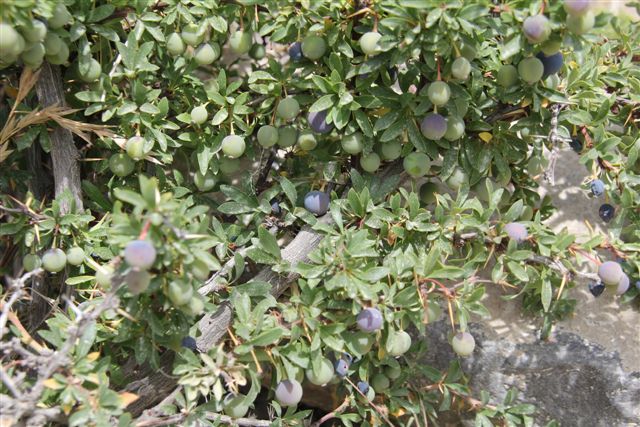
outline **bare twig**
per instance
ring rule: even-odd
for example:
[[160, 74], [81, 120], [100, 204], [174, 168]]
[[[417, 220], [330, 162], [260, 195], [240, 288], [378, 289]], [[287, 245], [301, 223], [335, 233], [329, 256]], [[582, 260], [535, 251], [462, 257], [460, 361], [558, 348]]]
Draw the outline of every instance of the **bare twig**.
[[552, 114], [550, 124], [549, 142], [551, 146], [551, 150], [549, 156], [549, 161], [548, 166], [544, 173], [544, 178], [551, 186], [555, 185], [555, 168], [559, 152], [558, 143], [560, 142], [558, 136], [558, 116], [563, 107], [561, 104], [554, 104], [551, 108], [551, 112]]
[[[271, 421], [247, 418], [234, 418], [224, 415], [211, 412], [206, 412], [204, 413], [198, 413], [198, 417], [213, 421], [230, 425], [261, 427], [267, 427], [271, 425]], [[148, 418], [133, 425], [136, 427], [154, 427], [171, 425], [175, 424], [179, 424], [187, 418], [189, 414], [177, 414], [169, 416], [156, 418]]]
[[4, 335], [4, 331], [9, 313], [13, 304], [21, 298], [23, 294], [23, 289], [27, 281], [43, 272], [42, 268], [38, 268], [25, 274], [18, 279], [10, 281], [10, 286], [8, 291], [11, 295], [6, 303], [0, 302], [2, 309], [0, 316], [0, 340]]
[[329, 413], [325, 415], [319, 420], [312, 424], [311, 427], [317, 427], [321, 426], [325, 422], [337, 417], [338, 414], [342, 412], [349, 407], [350, 401], [350, 396], [346, 396], [344, 400], [339, 406]]

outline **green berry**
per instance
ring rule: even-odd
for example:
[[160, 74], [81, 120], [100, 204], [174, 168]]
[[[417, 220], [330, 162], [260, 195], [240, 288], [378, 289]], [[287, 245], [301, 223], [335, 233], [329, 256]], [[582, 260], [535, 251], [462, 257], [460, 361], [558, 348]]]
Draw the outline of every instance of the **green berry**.
[[193, 108], [190, 113], [192, 121], [197, 124], [202, 124], [206, 122], [208, 118], [208, 115], [207, 110], [205, 105], [201, 105]]
[[372, 173], [376, 171], [379, 167], [381, 162], [380, 157], [374, 152], [372, 152], [366, 155], [365, 155], [360, 158], [360, 164], [363, 170], [367, 172]]
[[259, 129], [257, 133], [257, 137], [258, 143], [262, 146], [266, 148], [271, 147], [277, 143], [279, 138], [278, 131], [274, 126], [268, 125], [264, 125]]
[[428, 97], [433, 104], [437, 106], [441, 106], [446, 104], [450, 98], [451, 92], [448, 84], [442, 81], [437, 81], [429, 85], [427, 92]]
[[291, 120], [295, 118], [299, 114], [300, 108], [298, 101], [292, 97], [287, 97], [279, 102], [277, 109], [277, 113], [279, 117], [285, 120]]
[[203, 43], [195, 50], [194, 55], [194, 60], [200, 65], [209, 65], [219, 58], [221, 53], [221, 47], [216, 43]]
[[127, 154], [134, 160], [139, 160], [145, 157], [150, 150], [148, 147], [147, 141], [142, 137], [138, 136], [134, 136], [127, 140], [125, 147]]
[[44, 253], [42, 260], [42, 266], [46, 271], [53, 272], [58, 272], [64, 269], [67, 262], [66, 254], [61, 249], [57, 248], [53, 248]]
[[244, 139], [240, 136], [236, 135], [228, 135], [223, 139], [222, 144], [222, 150], [225, 155], [231, 158], [237, 158], [241, 156], [244, 152], [246, 147]]
[[246, 54], [251, 49], [252, 43], [252, 36], [250, 33], [242, 31], [237, 31], [229, 37], [229, 44], [232, 51], [239, 55]]
[[298, 144], [302, 150], [309, 151], [313, 150], [317, 146], [317, 142], [314, 134], [310, 131], [301, 132], [298, 138]]
[[325, 54], [327, 47], [326, 41], [322, 37], [314, 35], [310, 35], [305, 38], [302, 42], [302, 52], [304, 56], [312, 60], [316, 60], [320, 58]]
[[58, 3], [55, 7], [53, 11], [52, 17], [48, 20], [48, 24], [50, 28], [57, 29], [62, 27], [69, 23], [72, 19], [72, 15], [69, 12], [66, 7], [63, 3]]
[[120, 177], [124, 177], [127, 176], [133, 172], [135, 165], [133, 160], [128, 156], [122, 153], [112, 155], [109, 161], [109, 167], [113, 174]]
[[360, 37], [359, 44], [361, 49], [366, 55], [373, 56], [379, 53], [379, 47], [378, 43], [382, 36], [377, 32], [367, 32]]
[[217, 182], [216, 176], [210, 171], [207, 171], [204, 175], [197, 171], [194, 176], [194, 183], [200, 192], [207, 192], [213, 189]]
[[192, 298], [193, 294], [193, 287], [188, 283], [180, 281], [173, 281], [169, 283], [167, 290], [167, 295], [171, 302], [176, 306], [182, 306], [190, 302]]
[[32, 19], [30, 27], [24, 27], [21, 31], [23, 36], [27, 42], [35, 43], [38, 42], [43, 42], [47, 34], [47, 27], [45, 23], [37, 19]]
[[80, 265], [84, 262], [85, 254], [84, 250], [81, 247], [76, 246], [69, 248], [66, 254], [68, 263], [71, 265], [77, 266]]
[[364, 146], [362, 133], [358, 132], [353, 133], [342, 138], [341, 144], [342, 148], [346, 153], [355, 155], [362, 151]]
[[199, 26], [195, 24], [191, 23], [184, 27], [181, 33], [181, 37], [185, 43], [191, 46], [195, 46], [201, 43], [204, 35]]
[[34, 254], [28, 254], [24, 256], [23, 261], [23, 266], [26, 272], [29, 272], [34, 270], [38, 268], [42, 265], [42, 261], [40, 257]]
[[530, 84], [533, 84], [539, 81], [542, 77], [544, 73], [544, 66], [542, 62], [537, 58], [533, 57], [529, 57], [522, 60], [518, 65], [518, 72], [521, 78], [526, 82]]
[[430, 158], [426, 154], [418, 152], [413, 152], [404, 158], [403, 162], [404, 170], [411, 176], [415, 178], [421, 177], [425, 175], [429, 172], [431, 164]]
[[91, 58], [86, 65], [78, 65], [79, 71], [79, 76], [81, 80], [88, 83], [97, 81], [100, 76], [102, 71], [100, 63], [96, 59]]
[[96, 271], [95, 278], [96, 282], [101, 288], [105, 289], [109, 289], [111, 285], [111, 281], [114, 272], [113, 268], [109, 265], [105, 265], [100, 268]]
[[298, 132], [296, 128], [289, 126], [285, 126], [287, 127], [282, 127], [278, 129], [278, 145], [283, 148], [290, 147], [294, 145], [297, 141]]
[[183, 40], [178, 33], [173, 33], [168, 36], [166, 44], [167, 50], [171, 56], [177, 56], [183, 54], [185, 50], [185, 44]]
[[507, 88], [514, 86], [518, 80], [518, 71], [515, 66], [511, 65], [503, 65], [498, 72], [497, 77], [497, 83], [501, 86]]

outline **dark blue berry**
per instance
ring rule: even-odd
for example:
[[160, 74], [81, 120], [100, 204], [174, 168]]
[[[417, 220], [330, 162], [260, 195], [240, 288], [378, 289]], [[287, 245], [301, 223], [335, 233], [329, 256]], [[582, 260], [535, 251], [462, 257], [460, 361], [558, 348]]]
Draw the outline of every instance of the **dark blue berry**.
[[348, 353], [343, 353], [342, 356], [343, 359], [346, 360], [349, 365], [351, 365], [353, 361], [353, 356]]
[[345, 377], [348, 373], [349, 368], [349, 364], [346, 360], [342, 359], [340, 359], [336, 361], [335, 366], [335, 371], [337, 375], [341, 377]]
[[638, 280], [637, 282], [636, 280], [635, 286], [640, 292], [640, 280]]
[[600, 296], [603, 292], [605, 288], [605, 286], [602, 282], [592, 281], [588, 283], [589, 290], [594, 297], [596, 297]]
[[359, 391], [363, 394], [366, 394], [368, 391], [370, 387], [368, 383], [364, 381], [360, 381], [357, 383], [357, 387]]
[[613, 218], [615, 213], [615, 209], [612, 205], [605, 203], [600, 206], [599, 211], [599, 215], [601, 219], [605, 222], [610, 222]]
[[181, 344], [182, 346], [191, 350], [197, 350], [197, 346], [196, 341], [193, 337], [189, 336], [182, 338]]
[[580, 153], [582, 151], [583, 147], [583, 143], [579, 138], [575, 137], [571, 139], [570, 143], [569, 143], [571, 147], [576, 153]]
[[590, 189], [593, 195], [597, 197], [599, 197], [603, 195], [605, 191], [605, 185], [602, 180], [596, 179], [590, 182]]
[[563, 57], [562, 53], [558, 52], [550, 56], [546, 56], [543, 52], [539, 52], [536, 56], [543, 64], [544, 70], [543, 78], [555, 74], [559, 71], [563, 64]]
[[290, 46], [289, 51], [289, 55], [291, 59], [291, 60], [296, 62], [302, 60], [303, 56], [302, 50], [300, 42], [295, 42]]
[[281, 208], [277, 199], [273, 199], [270, 201], [272, 212], [272, 214], [278, 216], [281, 214]]

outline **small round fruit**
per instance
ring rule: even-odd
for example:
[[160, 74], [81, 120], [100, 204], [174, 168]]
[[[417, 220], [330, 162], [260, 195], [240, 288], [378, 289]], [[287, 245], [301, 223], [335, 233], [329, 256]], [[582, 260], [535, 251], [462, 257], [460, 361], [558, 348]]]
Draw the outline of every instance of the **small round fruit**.
[[335, 363], [335, 373], [340, 377], [344, 377], [348, 375], [348, 371], [350, 366], [350, 362], [342, 358], [339, 358]]
[[152, 243], [147, 240], [133, 240], [126, 245], [124, 251], [124, 260], [132, 267], [142, 269], [149, 269], [153, 264], [155, 262], [157, 253]]
[[173, 33], [168, 36], [166, 43], [167, 49], [170, 55], [175, 56], [182, 55], [185, 50], [185, 44], [182, 38], [178, 33]]
[[461, 80], [465, 80], [468, 78], [471, 71], [471, 64], [466, 58], [461, 56], [457, 58], [452, 64], [451, 68], [452, 76], [457, 79]]
[[563, 57], [562, 53], [558, 52], [548, 56], [543, 53], [544, 52], [540, 52], [535, 56], [542, 62], [544, 71], [543, 78], [556, 74], [561, 68], [563, 64]]
[[412, 152], [404, 158], [403, 163], [404, 170], [411, 176], [414, 178], [418, 178], [426, 175], [429, 171], [431, 166], [431, 162], [429, 157], [425, 153], [417, 152]]
[[303, 56], [302, 47], [301, 42], [296, 42], [292, 44], [291, 45], [288, 52], [291, 60], [295, 62], [302, 60]]
[[309, 59], [316, 60], [322, 57], [326, 51], [327, 47], [326, 41], [322, 37], [315, 35], [311, 35], [306, 37], [302, 42], [301, 47], [303, 55]]
[[[47, 34], [47, 27], [45, 23], [37, 19], [32, 19], [30, 27], [26, 27], [22, 29], [22, 34], [26, 41], [33, 43], [39, 42], [43, 42]], [[2, 37], [1, 33], [0, 37]]]
[[[61, 47], [64, 43], [60, 37], [56, 33], [48, 32], [44, 40], [45, 51], [47, 56], [51, 56], [56, 55], [61, 51]], [[1, 40], [1, 35], [0, 38]]]
[[66, 254], [61, 249], [57, 248], [52, 248], [45, 252], [42, 258], [42, 266], [44, 270], [51, 272], [58, 272], [64, 269], [67, 262]]
[[53, 29], [57, 29], [62, 27], [67, 24], [72, 20], [72, 16], [69, 12], [66, 7], [63, 3], [58, 3], [55, 7], [52, 14], [51, 18], [49, 18], [48, 22], [48, 26]]
[[317, 216], [321, 216], [325, 214], [328, 210], [330, 202], [329, 195], [323, 192], [319, 191], [310, 191], [305, 195], [304, 200], [304, 205], [307, 210]]
[[259, 128], [257, 133], [257, 137], [258, 143], [262, 146], [266, 148], [271, 147], [277, 143], [279, 138], [278, 131], [274, 126], [269, 125], [265, 125]]
[[590, 190], [592, 194], [596, 197], [599, 197], [603, 195], [605, 191], [605, 186], [604, 182], [599, 179], [596, 179], [590, 182]]
[[374, 308], [365, 308], [358, 314], [357, 319], [357, 326], [361, 331], [370, 333], [378, 330], [382, 328], [383, 322], [383, 318], [382, 314], [378, 309]]
[[200, 65], [210, 65], [220, 57], [221, 51], [220, 46], [216, 43], [203, 43], [195, 50], [194, 55], [194, 60]]
[[402, 372], [402, 368], [398, 365], [399, 366], [393, 366], [389, 365], [384, 368], [384, 373], [389, 379], [393, 380], [397, 379], [401, 376]]
[[192, 109], [190, 115], [193, 122], [199, 125], [204, 123], [208, 120], [208, 115], [207, 110], [205, 105], [199, 105], [201, 106], [197, 106]]
[[594, 297], [598, 297], [602, 294], [605, 289], [605, 285], [602, 282], [598, 281], [590, 281], [588, 285], [588, 288], [590, 292]]
[[295, 118], [299, 114], [300, 108], [298, 101], [292, 97], [287, 97], [279, 102], [277, 109], [277, 115], [281, 118], [285, 120], [291, 120]]
[[319, 365], [319, 369], [314, 369], [312, 364], [310, 368], [306, 370], [306, 377], [311, 383], [315, 385], [322, 386], [326, 385], [333, 377], [335, 372], [332, 362], [326, 358], [322, 358]]
[[387, 390], [390, 386], [390, 382], [388, 377], [381, 373], [377, 373], [371, 380], [371, 385], [377, 392], [381, 392]]
[[120, 177], [124, 177], [127, 176], [133, 172], [135, 165], [133, 160], [128, 156], [122, 153], [112, 155], [109, 161], [109, 167], [113, 174]]
[[606, 203], [601, 205], [598, 212], [601, 219], [605, 222], [609, 222], [614, 218], [615, 214], [615, 208], [610, 204]]
[[341, 144], [342, 148], [346, 153], [354, 155], [360, 153], [363, 149], [364, 146], [362, 133], [356, 131], [355, 133], [342, 137]]
[[67, 260], [70, 265], [76, 266], [80, 265], [84, 262], [85, 254], [84, 250], [81, 247], [75, 246], [67, 250], [66, 257], [67, 255]]
[[566, 22], [567, 29], [571, 32], [576, 35], [582, 35], [590, 31], [595, 25], [595, 16], [592, 11], [588, 11], [582, 15], [576, 15], [568, 14]]
[[232, 51], [237, 54], [240, 55], [246, 54], [251, 49], [252, 43], [252, 37], [251, 33], [242, 31], [235, 31], [229, 38], [229, 45]]
[[238, 171], [241, 165], [239, 160], [226, 157], [221, 157], [219, 160], [219, 167], [220, 171], [225, 175], [230, 175]]
[[377, 32], [367, 32], [360, 37], [359, 44], [361, 49], [365, 55], [373, 56], [379, 54], [379, 47], [378, 43], [382, 36]]
[[281, 215], [282, 211], [278, 200], [276, 199], [272, 199], [270, 202], [272, 213], [273, 215], [277, 216]]
[[185, 43], [191, 46], [195, 46], [201, 43], [203, 39], [203, 34], [200, 29], [198, 25], [191, 23], [183, 28], [181, 32], [181, 37]]
[[93, 58], [89, 60], [89, 62], [86, 68], [79, 66], [79, 76], [82, 81], [89, 83], [94, 82], [98, 80], [102, 72], [101, 66], [99, 62]]
[[526, 37], [530, 43], [541, 43], [547, 40], [551, 33], [551, 29], [550, 24], [547, 18], [543, 15], [537, 15], [526, 18], [523, 24], [523, 31]]
[[505, 225], [504, 230], [509, 237], [511, 239], [519, 243], [526, 241], [528, 237], [528, 233], [527, 229], [522, 223], [512, 222]]
[[549, 56], [551, 56], [555, 54], [559, 51], [562, 46], [562, 44], [561, 40], [557, 39], [550, 39], [543, 43], [540, 47], [541, 51], [544, 55]]
[[363, 381], [359, 381], [357, 384], [357, 387], [358, 389], [361, 393], [366, 395], [370, 388], [369, 384], [367, 382]]
[[290, 126], [286, 126], [278, 129], [278, 145], [283, 148], [291, 147], [297, 142], [298, 132], [296, 128]]
[[463, 136], [465, 132], [465, 124], [464, 120], [456, 116], [451, 115], [446, 118], [447, 124], [447, 128], [445, 133], [444, 138], [450, 141], [456, 140]]
[[462, 56], [466, 58], [467, 60], [472, 61], [477, 57], [477, 51], [474, 45], [463, 42], [460, 48], [460, 49]]
[[194, 295], [188, 303], [180, 307], [183, 313], [189, 316], [198, 316], [203, 312], [204, 308], [204, 303], [202, 299], [198, 296]]
[[511, 65], [503, 65], [498, 72], [497, 77], [497, 83], [501, 86], [507, 88], [514, 86], [518, 80], [518, 71], [515, 66]]
[[450, 86], [445, 82], [441, 81], [437, 81], [430, 84], [427, 91], [427, 95], [430, 100], [434, 105], [439, 106], [445, 105], [449, 101], [451, 93]]
[[148, 152], [145, 138], [139, 136], [135, 136], [128, 139], [125, 145], [126, 151], [130, 158], [137, 161], [145, 157]]
[[146, 291], [150, 283], [151, 276], [146, 270], [142, 270], [134, 268], [129, 270], [129, 271], [125, 277], [125, 281], [127, 285], [130, 292], [135, 295], [138, 295]]
[[537, 58], [533, 57], [529, 57], [522, 60], [518, 65], [518, 72], [521, 78], [526, 82], [530, 84], [533, 84], [537, 82], [543, 77], [544, 73], [544, 66], [542, 62]]
[[620, 296], [621, 295], [622, 295], [629, 289], [630, 285], [630, 280], [627, 274], [623, 273], [621, 278], [619, 282], [618, 283], [616, 290], [616, 295]]
[[250, 57], [253, 59], [258, 60], [263, 59], [266, 55], [266, 48], [263, 44], [255, 43], [251, 48], [249, 52]]
[[440, 140], [445, 134], [447, 130], [447, 122], [445, 118], [441, 115], [436, 113], [430, 113], [422, 120], [421, 125], [421, 131], [424, 136], [428, 139], [433, 140]]
[[308, 115], [308, 121], [309, 125], [313, 131], [317, 133], [324, 134], [328, 133], [332, 131], [334, 127], [333, 123], [326, 123], [327, 114], [327, 110], [323, 110], [325, 111], [311, 112]]
[[167, 296], [175, 306], [182, 306], [190, 302], [192, 298], [193, 294], [193, 287], [188, 283], [180, 281], [173, 281], [168, 284], [167, 290]]
[[180, 345], [185, 348], [195, 351], [198, 349], [197, 344], [197, 342], [195, 338], [191, 336], [187, 336], [183, 338], [182, 339]]
[[24, 256], [23, 261], [23, 265], [24, 269], [26, 272], [30, 272], [38, 268], [42, 265], [42, 261], [40, 257], [38, 255], [34, 254], [28, 254]]
[[390, 355], [395, 357], [400, 356], [407, 352], [411, 346], [412, 342], [411, 336], [405, 331], [396, 331], [393, 336], [390, 347], [387, 349]]
[[403, 145], [398, 141], [389, 141], [380, 145], [380, 156], [383, 160], [387, 161], [391, 161], [395, 160], [401, 156]]
[[352, 350], [356, 353], [360, 355], [364, 355], [368, 353], [371, 349], [374, 343], [375, 339], [372, 335], [367, 333], [361, 332], [354, 332], [349, 338], [349, 343]]
[[54, 65], [60, 65], [64, 64], [68, 61], [69, 55], [69, 49], [67, 45], [63, 42], [61, 42], [59, 50], [56, 54], [50, 55], [47, 53], [46, 57], [49, 62]]
[[455, 168], [451, 175], [447, 178], [446, 183], [452, 190], [459, 191], [463, 184], [468, 181], [468, 177], [466, 172], [460, 167], [455, 167]]
[[363, 170], [367, 172], [372, 173], [376, 171], [379, 167], [381, 163], [380, 157], [374, 152], [368, 153], [370, 154], [365, 155], [360, 158], [360, 164]]
[[438, 187], [436, 183], [430, 182], [425, 182], [420, 188], [419, 195], [420, 201], [424, 204], [428, 205], [436, 202], [436, 195], [438, 192]]
[[470, 333], [466, 332], [459, 332], [453, 337], [452, 342], [452, 347], [455, 353], [463, 357], [468, 356], [472, 354], [475, 347], [475, 339]]
[[213, 189], [217, 182], [216, 176], [211, 171], [207, 171], [204, 175], [197, 171], [194, 175], [194, 183], [199, 191], [203, 192], [207, 192]]
[[228, 135], [223, 139], [222, 144], [222, 150], [225, 155], [231, 158], [239, 158], [244, 153], [246, 146], [245, 142], [243, 137], [236, 135]]
[[606, 285], [617, 285], [622, 278], [624, 273], [619, 263], [612, 261], [606, 261], [599, 266], [598, 271], [598, 275], [602, 281]]
[[592, 0], [564, 0], [563, 5], [564, 8], [567, 13], [573, 15], [582, 15], [588, 12], [590, 8]]
[[39, 67], [42, 63], [45, 56], [46, 51], [44, 45], [41, 43], [37, 42], [27, 49], [21, 53], [20, 57], [25, 64], [26, 65], [34, 69]]
[[276, 399], [280, 405], [285, 407], [289, 406], [293, 406], [297, 405], [300, 401], [302, 397], [303, 391], [302, 387], [300, 383], [294, 379], [288, 379], [280, 382], [277, 386], [275, 391], [275, 395]]
[[441, 307], [437, 302], [430, 300], [427, 305], [426, 313], [428, 322], [431, 323], [438, 321], [442, 315], [442, 311], [443, 312]]
[[298, 144], [302, 150], [309, 151], [313, 150], [317, 146], [317, 142], [314, 134], [310, 131], [301, 132], [298, 138]]
[[245, 416], [249, 410], [249, 405], [244, 403], [246, 396], [241, 394], [236, 395], [228, 394], [225, 398], [223, 402], [223, 409], [224, 413], [230, 417], [235, 418], [241, 418]]

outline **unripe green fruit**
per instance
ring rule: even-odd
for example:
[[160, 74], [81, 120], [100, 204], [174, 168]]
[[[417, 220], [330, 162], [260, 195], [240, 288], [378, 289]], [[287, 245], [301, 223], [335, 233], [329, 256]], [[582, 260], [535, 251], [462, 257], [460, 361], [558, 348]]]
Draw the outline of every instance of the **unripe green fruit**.
[[204, 308], [204, 303], [199, 297], [195, 296], [191, 298], [188, 304], [185, 305], [179, 308], [188, 316], [198, 316], [203, 312]]
[[411, 345], [412, 341], [411, 337], [407, 332], [403, 331], [396, 331], [392, 337], [391, 344], [387, 349], [390, 355], [396, 357], [401, 355], [407, 352]]
[[550, 56], [556, 54], [560, 49], [562, 45], [561, 40], [555, 39], [550, 39], [541, 45], [541, 50], [546, 56]]
[[285, 127], [279, 128], [278, 133], [279, 138], [278, 139], [278, 145], [283, 148], [290, 147], [294, 145], [297, 141], [298, 130], [290, 126]]
[[205, 105], [200, 105], [202, 106], [197, 106], [192, 109], [190, 114], [191, 116], [192, 121], [197, 124], [202, 124], [207, 121], [208, 117], [208, 115], [207, 110]]
[[207, 192], [213, 189], [217, 182], [216, 176], [210, 171], [207, 171], [204, 175], [197, 171], [194, 176], [194, 183], [200, 192]]
[[24, 256], [23, 261], [23, 266], [25, 271], [28, 272], [32, 271], [38, 268], [42, 265], [42, 261], [40, 257], [34, 254], [28, 254]]
[[125, 280], [130, 292], [135, 295], [138, 295], [146, 291], [150, 283], [151, 275], [145, 270], [135, 269], [131, 269], [125, 277]]
[[76, 266], [80, 265], [84, 262], [85, 254], [84, 250], [81, 247], [76, 246], [69, 248], [66, 254], [68, 263], [71, 265]]
[[181, 32], [181, 37], [185, 43], [191, 46], [195, 46], [201, 43], [203, 39], [203, 34], [200, 29], [196, 24], [191, 23], [185, 26]]
[[316, 139], [313, 133], [309, 131], [305, 131], [300, 134], [298, 138], [298, 144], [300, 148], [306, 151], [310, 151], [314, 149], [317, 145]]
[[544, 66], [542, 62], [537, 58], [533, 57], [529, 57], [522, 60], [518, 65], [518, 72], [521, 78], [526, 82], [530, 84], [533, 84], [539, 81], [542, 77], [544, 73]]
[[88, 66], [84, 72], [82, 72], [82, 68], [85, 68], [79, 66], [79, 76], [82, 81], [87, 82], [93, 82], [99, 79], [102, 71], [100, 63], [96, 60], [92, 58], [89, 62]]
[[464, 57], [469, 61], [473, 61], [476, 57], [477, 56], [477, 52], [474, 46], [463, 42], [461, 48], [460, 47], [461, 55]]
[[[26, 41], [33, 43], [38, 42], [43, 42], [47, 34], [47, 27], [45, 23], [37, 19], [32, 19], [30, 27], [26, 27], [22, 29], [22, 34]], [[0, 38], [2, 35], [0, 33]]]
[[34, 43], [31, 47], [23, 51], [20, 57], [25, 64], [32, 68], [38, 68], [42, 63], [44, 59], [45, 53], [45, 48], [43, 44], [38, 42], [39, 43]]
[[312, 384], [320, 386], [324, 386], [333, 378], [334, 374], [334, 367], [331, 361], [327, 358], [323, 358], [320, 362], [320, 365], [318, 370], [313, 369], [313, 363], [310, 368], [306, 370], [306, 377]]
[[381, 373], [378, 373], [373, 377], [371, 381], [371, 385], [377, 392], [381, 392], [387, 390], [390, 386], [390, 382], [388, 377]]
[[21, 50], [18, 51], [20, 41], [21, 39], [24, 44], [24, 40], [20, 34], [15, 30], [13, 26], [5, 23], [0, 23], [0, 57], [6, 61], [8, 57], [16, 57], [23, 51]]
[[427, 92], [428, 97], [433, 104], [437, 106], [441, 106], [446, 104], [450, 98], [451, 92], [448, 84], [442, 81], [436, 81], [429, 85]]
[[238, 159], [234, 159], [225, 157], [221, 157], [219, 160], [219, 168], [221, 173], [228, 175], [232, 174], [237, 171], [240, 167], [240, 162]]
[[515, 66], [511, 65], [503, 65], [498, 72], [497, 77], [497, 83], [501, 86], [507, 88], [514, 86], [518, 80], [518, 71]]
[[452, 173], [449, 177], [446, 182], [449, 187], [457, 192], [461, 188], [464, 183], [468, 181], [468, 177], [465, 171], [461, 167], [456, 167]]
[[249, 405], [243, 403], [246, 396], [240, 394], [235, 396], [231, 395], [227, 395], [224, 400], [223, 405], [223, 409], [224, 413], [230, 417], [235, 418], [240, 418], [244, 417], [247, 413], [249, 409]]
[[543, 15], [537, 15], [526, 18], [523, 24], [523, 31], [526, 37], [530, 43], [540, 43], [546, 41], [551, 33], [551, 29], [550, 24], [547, 18]]
[[378, 43], [382, 36], [377, 32], [367, 32], [360, 37], [359, 43], [361, 50], [367, 55], [373, 56], [379, 54], [379, 47]]
[[367, 354], [371, 349], [374, 343], [375, 339], [372, 335], [364, 332], [355, 332], [349, 338], [349, 342], [354, 352], [358, 354], [363, 355]]
[[400, 377], [402, 373], [402, 368], [399, 366], [386, 366], [384, 370], [384, 372], [385, 376], [392, 380], [394, 380]]
[[185, 282], [173, 281], [168, 285], [167, 292], [167, 296], [175, 306], [182, 306], [190, 302], [192, 298], [193, 294], [193, 287], [189, 284]]
[[112, 155], [109, 161], [109, 167], [113, 174], [120, 177], [124, 177], [127, 176], [133, 172], [135, 165], [132, 159], [128, 156], [122, 153]]
[[225, 155], [231, 158], [237, 158], [241, 156], [244, 152], [246, 147], [244, 139], [240, 136], [236, 135], [228, 135], [223, 139], [222, 144], [222, 150]]
[[431, 162], [428, 156], [424, 153], [417, 152], [413, 152], [404, 158], [403, 163], [404, 170], [412, 177], [417, 178], [425, 175], [430, 171]]
[[463, 120], [459, 117], [451, 115], [447, 117], [447, 129], [444, 138], [450, 141], [456, 140], [463, 136], [465, 131], [465, 124]]
[[260, 60], [266, 56], [266, 49], [264, 45], [260, 44], [254, 44], [251, 48], [249, 53], [250, 57], [256, 60]]
[[475, 341], [472, 335], [467, 332], [460, 332], [453, 337], [452, 341], [452, 345], [454, 352], [463, 357], [468, 356], [472, 354], [475, 347]]
[[295, 118], [299, 114], [300, 108], [298, 101], [292, 97], [287, 97], [279, 102], [277, 109], [277, 113], [279, 117], [285, 120], [291, 120]]
[[192, 275], [197, 279], [201, 281], [204, 281], [208, 279], [210, 274], [210, 269], [206, 263], [198, 259], [191, 263], [188, 268]]
[[148, 152], [146, 145], [146, 141], [143, 137], [135, 136], [128, 139], [125, 145], [126, 151], [129, 156], [136, 161], [142, 159]]
[[382, 143], [380, 147], [380, 154], [382, 159], [386, 161], [390, 161], [395, 160], [401, 156], [402, 150], [402, 143], [395, 141], [389, 141], [391, 142]]
[[469, 61], [464, 57], [458, 57], [453, 63], [451, 69], [453, 77], [460, 80], [466, 80], [471, 72], [471, 65]]
[[257, 137], [258, 143], [262, 146], [266, 148], [271, 147], [277, 143], [279, 138], [278, 131], [274, 126], [268, 125], [264, 125], [259, 129], [257, 133]]
[[573, 15], [571, 14], [567, 15], [567, 19], [566, 23], [567, 29], [571, 32], [576, 35], [582, 35], [590, 31], [595, 25], [595, 16], [592, 11], [588, 11], [582, 15]]
[[67, 24], [72, 20], [72, 16], [69, 12], [66, 7], [63, 3], [58, 3], [54, 8], [52, 17], [48, 21], [48, 25], [50, 28], [57, 29], [62, 27]]
[[164, 217], [159, 213], [155, 212], [151, 214], [150, 219], [151, 224], [155, 226], [159, 226], [163, 224], [164, 222]]
[[51, 56], [56, 55], [60, 52], [61, 47], [64, 43], [56, 33], [48, 32], [44, 40], [45, 51], [47, 56]]
[[229, 36], [229, 44], [232, 51], [239, 55], [246, 54], [251, 49], [252, 43], [252, 36], [250, 33], [242, 31], [237, 31]]
[[105, 265], [96, 271], [95, 278], [96, 282], [101, 288], [105, 289], [109, 289], [111, 285], [111, 280], [114, 272], [113, 268], [109, 265]]
[[320, 58], [325, 54], [327, 47], [326, 41], [322, 37], [314, 35], [310, 35], [305, 38], [302, 42], [302, 51], [304, 56], [312, 60], [316, 60]]
[[47, 57], [48, 62], [54, 65], [61, 65], [66, 63], [69, 57], [69, 49], [67, 45], [63, 42], [61, 42], [59, 50], [56, 54], [50, 55], [47, 53], [46, 59]]
[[341, 144], [342, 148], [346, 153], [354, 155], [360, 153], [364, 147], [362, 134], [359, 131], [354, 133], [346, 136], [342, 138]]
[[428, 205], [429, 204], [435, 203], [438, 190], [437, 184], [430, 182], [425, 182], [420, 188], [419, 197], [421, 202]]
[[51, 272], [58, 272], [64, 269], [67, 262], [66, 255], [61, 249], [57, 248], [53, 248], [44, 253], [42, 260], [42, 266], [44, 270]]
[[185, 44], [183, 40], [178, 33], [173, 33], [168, 36], [166, 44], [167, 50], [171, 56], [177, 56], [183, 54], [185, 50]]
[[366, 155], [365, 155], [360, 158], [360, 164], [363, 170], [367, 172], [373, 173], [379, 168], [381, 161], [377, 153], [372, 152]]
[[220, 57], [221, 51], [220, 46], [216, 43], [203, 43], [195, 50], [194, 55], [194, 60], [200, 65], [207, 65], [211, 64]]

